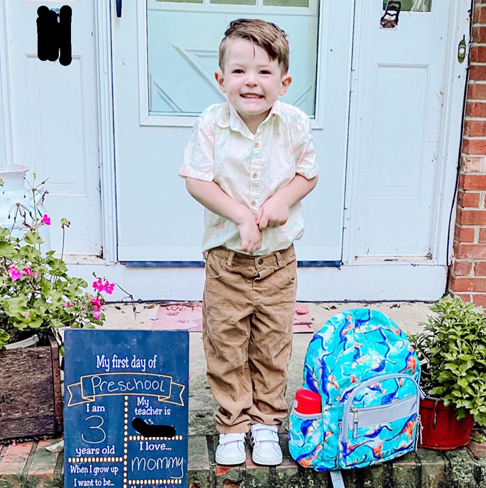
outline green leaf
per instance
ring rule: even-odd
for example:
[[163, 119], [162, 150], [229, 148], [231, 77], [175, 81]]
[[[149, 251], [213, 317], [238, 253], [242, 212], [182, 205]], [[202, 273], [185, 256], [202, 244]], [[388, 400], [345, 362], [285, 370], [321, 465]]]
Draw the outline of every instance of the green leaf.
[[31, 244], [41, 244], [44, 242], [38, 232], [34, 231], [30, 231], [25, 234], [25, 235], [24, 239], [26, 243]]
[[436, 395], [440, 396], [448, 389], [444, 387], [434, 387], [436, 388], [432, 388], [429, 393], [431, 394], [429, 395]]
[[31, 262], [41, 257], [41, 251], [33, 246], [31, 245], [25, 245], [20, 248], [17, 254], [19, 258], [24, 259]]
[[2, 227], [0, 225], [0, 238], [4, 239], [10, 236], [10, 230], [8, 228]]
[[8, 298], [0, 298], [0, 304], [7, 315], [13, 316], [19, 313], [28, 311], [27, 306], [28, 299], [24, 295], [20, 297]]
[[473, 368], [474, 366], [473, 362], [472, 361], [468, 361], [465, 363], [460, 364], [459, 369], [460, 373], [464, 373], [469, 369]]
[[0, 256], [4, 257], [8, 259], [12, 259], [15, 255], [16, 252], [14, 246], [8, 242], [4, 242], [0, 241]]
[[37, 328], [41, 327], [44, 322], [43, 318], [41, 317], [34, 317], [30, 319], [25, 318], [27, 319], [24, 320], [24, 324], [29, 327], [32, 328]]
[[1, 349], [8, 343], [10, 336], [5, 330], [1, 329], [0, 330], [0, 349]]
[[439, 382], [443, 383], [454, 378], [454, 375], [449, 371], [443, 371], [439, 374], [438, 378]]
[[62, 321], [55, 319], [50, 321], [50, 326], [54, 329], [61, 328], [65, 326], [66, 324], [65, 325]]
[[65, 263], [60, 259], [55, 258], [51, 257], [48, 261], [49, 264], [51, 268], [51, 274], [55, 275], [60, 276], [67, 272], [67, 267]]

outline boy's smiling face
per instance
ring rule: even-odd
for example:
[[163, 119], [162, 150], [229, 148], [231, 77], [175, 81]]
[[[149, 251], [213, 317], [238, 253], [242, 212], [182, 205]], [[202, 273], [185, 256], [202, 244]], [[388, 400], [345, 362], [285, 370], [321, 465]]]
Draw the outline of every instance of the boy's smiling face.
[[278, 97], [285, 94], [291, 82], [291, 77], [287, 74], [283, 73], [277, 60], [271, 60], [264, 49], [248, 40], [237, 38], [229, 42], [223, 71], [219, 70], [215, 72], [215, 77], [222, 92], [226, 94], [228, 101], [233, 105], [252, 133], [255, 133], [259, 125], [267, 116]]

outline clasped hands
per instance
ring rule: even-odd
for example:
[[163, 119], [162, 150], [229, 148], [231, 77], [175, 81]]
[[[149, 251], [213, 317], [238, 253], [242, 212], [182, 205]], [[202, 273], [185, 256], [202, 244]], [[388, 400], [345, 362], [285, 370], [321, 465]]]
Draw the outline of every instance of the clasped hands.
[[261, 207], [255, 218], [249, 209], [245, 213], [241, 222], [237, 224], [241, 239], [239, 246], [240, 250], [249, 252], [253, 252], [261, 248], [262, 242], [262, 230], [266, 228], [274, 228], [282, 225], [287, 222], [289, 214], [289, 207], [287, 203], [276, 195], [272, 195]]

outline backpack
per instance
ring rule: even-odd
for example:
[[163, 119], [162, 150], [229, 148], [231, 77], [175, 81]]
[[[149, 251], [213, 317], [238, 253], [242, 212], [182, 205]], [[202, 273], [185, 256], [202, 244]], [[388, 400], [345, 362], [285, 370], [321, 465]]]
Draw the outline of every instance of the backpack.
[[311, 467], [317, 471], [331, 471], [331, 478], [335, 487], [344, 486], [339, 470], [359, 468], [394, 459], [415, 449], [419, 419], [418, 411], [421, 392], [419, 385], [420, 367], [418, 359], [404, 332], [387, 316], [378, 311], [361, 308], [340, 313], [329, 320], [312, 338], [305, 357], [303, 389], [320, 395], [321, 413], [302, 414], [296, 399], [289, 420], [289, 451], [294, 460], [304, 467]]

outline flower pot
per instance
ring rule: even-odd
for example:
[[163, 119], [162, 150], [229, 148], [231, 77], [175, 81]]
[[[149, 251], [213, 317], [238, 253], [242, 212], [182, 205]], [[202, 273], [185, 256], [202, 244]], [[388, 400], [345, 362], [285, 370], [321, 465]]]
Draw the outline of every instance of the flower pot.
[[54, 337], [50, 337], [47, 345], [5, 350], [0, 350], [0, 441], [11, 439], [34, 438], [41, 436], [54, 436], [62, 431], [62, 406], [58, 344]]
[[465, 419], [458, 420], [457, 415], [452, 407], [445, 407], [442, 400], [428, 397], [421, 401], [420, 406], [420, 412], [422, 427], [422, 433], [420, 437], [419, 446], [430, 449], [443, 450], [449, 450], [464, 446], [469, 442], [474, 423], [474, 419], [472, 415], [468, 415]]

